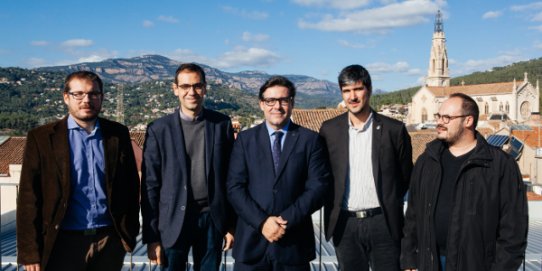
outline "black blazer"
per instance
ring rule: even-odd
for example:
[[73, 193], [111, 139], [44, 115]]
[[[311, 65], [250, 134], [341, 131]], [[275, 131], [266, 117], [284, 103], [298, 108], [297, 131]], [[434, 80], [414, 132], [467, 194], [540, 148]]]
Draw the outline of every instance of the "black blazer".
[[[403, 210], [404, 196], [409, 187], [410, 177], [413, 165], [412, 160], [412, 149], [410, 137], [403, 123], [379, 114], [373, 111], [372, 163], [374, 177], [378, 198], [393, 238], [399, 242], [402, 236], [402, 229], [404, 221]], [[334, 182], [333, 190], [324, 208], [324, 220], [326, 228], [326, 237], [328, 241], [337, 231], [336, 227], [343, 200], [349, 160], [348, 112], [323, 123], [320, 132], [326, 143], [332, 170]]]
[[[28, 133], [22, 167], [19, 194], [17, 202], [17, 239], [18, 263], [23, 264], [41, 263], [42, 271], [47, 264], [68, 205], [71, 193], [70, 150], [66, 118], [34, 129]], [[103, 140], [105, 167], [105, 185], [108, 209], [116, 231], [121, 239], [126, 250], [133, 251], [139, 231], [139, 178], [128, 129], [124, 126], [118, 123], [99, 118]]]
[[[148, 126], [144, 146], [142, 169], [142, 200], [141, 204], [143, 220], [143, 243], [161, 242], [164, 247], [171, 247], [179, 237], [182, 228], [187, 206], [189, 180], [188, 175], [190, 171], [187, 167], [186, 152], [179, 111], [177, 110], [171, 114], [156, 120]], [[208, 188], [210, 211], [213, 223], [224, 236], [228, 228], [232, 228], [235, 217], [226, 199], [226, 179], [229, 160], [234, 138], [230, 117], [211, 110], [204, 109], [203, 113], [205, 120], [205, 165]]]
[[[295, 124], [291, 121], [279, 162], [278, 174], [274, 174], [272, 154], [269, 136], [265, 123], [240, 133], [235, 143], [232, 153], [227, 185], [229, 199], [238, 215], [233, 256], [239, 262], [254, 262], [262, 259], [266, 252], [271, 253], [277, 262], [290, 265], [295, 264], [305, 264], [315, 257], [315, 244], [311, 214], [322, 207], [330, 179], [329, 168], [323, 143], [318, 134]], [[288, 221], [286, 233], [278, 242], [270, 243], [265, 239], [261, 232], [261, 226], [268, 216], [280, 216]]]

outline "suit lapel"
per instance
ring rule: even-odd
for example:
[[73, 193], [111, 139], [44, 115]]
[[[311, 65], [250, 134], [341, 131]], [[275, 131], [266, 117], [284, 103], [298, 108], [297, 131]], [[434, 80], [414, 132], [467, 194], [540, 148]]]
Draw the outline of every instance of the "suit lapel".
[[258, 157], [258, 161], [253, 161], [258, 163], [262, 163], [265, 170], [269, 169], [272, 173], [274, 171], [273, 169], [274, 165], [272, 156], [271, 147], [271, 143], [265, 122], [257, 126], [259, 130], [257, 134], [257, 139], [256, 146], [262, 146], [261, 151], [258, 150], [257, 158]]
[[346, 182], [345, 182], [348, 171], [349, 165], [349, 126], [348, 124], [349, 120], [348, 115], [348, 111], [342, 115], [337, 123], [337, 127], [331, 131], [335, 131], [336, 133], [334, 137], [337, 141], [337, 152], [341, 154], [342, 161], [338, 164], [343, 165], [341, 171], [343, 178], [340, 178], [340, 180], [343, 184], [343, 188], [345, 188]]
[[53, 127], [53, 131], [50, 135], [50, 140], [53, 152], [59, 171], [61, 175], [61, 188], [67, 188], [62, 191], [63, 195], [67, 196], [70, 190], [71, 185], [70, 178], [70, 154], [68, 134], [67, 127], [67, 116], [57, 123], [57, 125]]
[[205, 149], [205, 159], [206, 163], [205, 166], [206, 176], [206, 180], [209, 180], [209, 176], [210, 170], [212, 166], [212, 162], [214, 147], [213, 140], [214, 142], [215, 123], [211, 120], [206, 117], [205, 118], [206, 113], [204, 110], [203, 115], [204, 113], [205, 123], [205, 135], [204, 133], [205, 143], [204, 147]]
[[282, 172], [283, 171], [288, 159], [294, 148], [296, 144], [299, 137], [298, 134], [298, 130], [299, 126], [292, 122], [290, 122], [290, 123], [287, 134], [286, 135], [284, 146], [283, 146], [279, 162], [279, 164], [277, 172], [275, 175], [275, 180], [277, 180]]
[[372, 140], [372, 158], [373, 174], [376, 186], [378, 191], [379, 183], [379, 167], [381, 143], [382, 134], [382, 130], [383, 130], [381, 121], [376, 112], [373, 111], [373, 118], [372, 133], [373, 131]]
[[100, 118], [100, 128], [102, 136], [103, 142], [104, 151], [105, 175], [105, 180], [107, 195], [109, 199], [111, 198], [112, 184], [113, 178], [116, 174], [117, 165], [118, 161], [119, 145], [119, 137], [112, 132], [112, 127], [110, 127], [108, 122]]
[[177, 164], [180, 166], [176, 168], [181, 172], [182, 180], [187, 180], [188, 176], [186, 158], [186, 148], [184, 139], [184, 135], [182, 131], [181, 123], [180, 114], [177, 109], [173, 114], [171, 126], [172, 140], [174, 140], [173, 145], [174, 143], [175, 152], [179, 154], [179, 155], [174, 156], [178, 159]]

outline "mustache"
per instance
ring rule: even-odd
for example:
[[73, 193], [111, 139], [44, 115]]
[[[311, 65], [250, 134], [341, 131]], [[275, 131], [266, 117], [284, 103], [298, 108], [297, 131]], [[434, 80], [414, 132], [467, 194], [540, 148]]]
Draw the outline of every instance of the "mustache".
[[354, 99], [350, 99], [349, 102], [349, 103], [356, 102], [360, 102], [359, 99], [360, 98], [352, 98]]
[[438, 124], [437, 127], [438, 130], [439, 128], [447, 130], [447, 129], [444, 125], [440, 124]]

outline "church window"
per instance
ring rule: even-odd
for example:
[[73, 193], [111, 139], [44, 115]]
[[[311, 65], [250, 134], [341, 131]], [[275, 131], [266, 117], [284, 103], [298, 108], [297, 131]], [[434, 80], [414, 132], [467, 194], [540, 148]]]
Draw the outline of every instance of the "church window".
[[426, 108], [422, 108], [421, 122], [423, 123], [427, 122], [428, 116], [427, 117], [427, 112]]

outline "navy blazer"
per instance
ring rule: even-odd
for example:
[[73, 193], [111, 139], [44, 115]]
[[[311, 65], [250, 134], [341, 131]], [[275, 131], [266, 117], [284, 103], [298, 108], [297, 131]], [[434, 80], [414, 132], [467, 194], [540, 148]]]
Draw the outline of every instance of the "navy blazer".
[[[372, 138], [372, 162], [373, 172], [378, 199], [383, 211], [391, 236], [399, 243], [401, 239], [404, 221], [403, 210], [404, 197], [410, 182], [410, 175], [413, 168], [411, 139], [404, 124], [399, 121], [379, 114], [373, 111]], [[335, 242], [339, 242], [344, 228], [338, 229], [336, 227], [343, 201], [349, 164], [349, 138], [348, 111], [332, 119], [325, 121], [320, 129], [320, 133], [325, 140], [330, 161], [334, 180], [330, 195], [324, 209], [324, 219], [327, 240], [333, 237]]]
[[[228, 198], [238, 215], [233, 252], [235, 260], [241, 262], [254, 262], [262, 259], [266, 252], [271, 253], [277, 262], [284, 264], [303, 264], [315, 258], [315, 244], [311, 214], [322, 206], [330, 178], [329, 167], [322, 139], [316, 133], [291, 122], [289, 128], [281, 154], [278, 172], [275, 176], [269, 135], [265, 123], [240, 133], [234, 145], [232, 153], [227, 185], [228, 191]], [[288, 222], [285, 235], [277, 242], [269, 243], [261, 233], [261, 226], [268, 216], [280, 216]]]
[[[142, 232], [144, 243], [160, 242], [166, 248], [171, 247], [179, 238], [187, 209], [188, 190], [190, 169], [187, 168], [186, 151], [179, 112], [177, 110], [171, 114], [156, 120], [148, 126], [145, 139], [142, 170], [142, 204], [143, 228]], [[203, 114], [205, 121], [205, 164], [210, 210], [212, 220], [217, 229], [224, 235], [228, 229], [233, 227], [235, 216], [226, 198], [226, 179], [229, 160], [234, 138], [230, 117], [214, 111], [204, 109]]]

